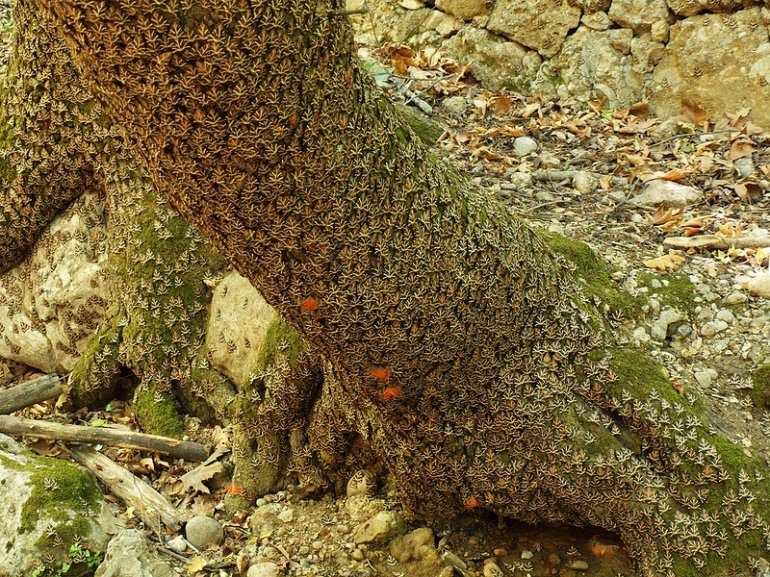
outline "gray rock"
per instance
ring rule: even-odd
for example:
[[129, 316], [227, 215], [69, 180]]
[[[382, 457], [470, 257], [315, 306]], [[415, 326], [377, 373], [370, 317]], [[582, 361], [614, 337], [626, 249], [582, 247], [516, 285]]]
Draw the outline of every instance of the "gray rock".
[[532, 559], [534, 555], [532, 551], [528, 550], [523, 550], [521, 553], [521, 559], [523, 560], [527, 560]]
[[770, 272], [760, 274], [750, 280], [747, 284], [748, 291], [753, 295], [761, 297], [766, 299], [770, 299]]
[[745, 303], [748, 301], [748, 297], [745, 293], [736, 291], [727, 296], [724, 300], [724, 304], [729, 305], [737, 305]]
[[188, 547], [188, 544], [184, 537], [179, 535], [166, 542], [166, 547], [178, 553], [182, 553], [186, 551]]
[[176, 577], [176, 574], [166, 562], [162, 560], [155, 548], [140, 531], [133, 529], [127, 529], [122, 531], [111, 540], [107, 548], [105, 559], [96, 571], [95, 577]]
[[[68, 560], [68, 548], [74, 544], [69, 528], [75, 525], [83, 526], [82, 534], [78, 535], [82, 547], [97, 553], [103, 552], [109, 540], [108, 536], [95, 520], [105, 503], [94, 477], [87, 471], [67, 461], [34, 455], [7, 437], [0, 435], [0, 527], [0, 577], [15, 577], [31, 574], [35, 568], [43, 564], [52, 566]], [[38, 506], [41, 501], [45, 503], [44, 507]]]
[[722, 309], [716, 314], [715, 319], [723, 321], [731, 325], [735, 320], [735, 316], [733, 312], [726, 309]]
[[705, 323], [701, 328], [700, 332], [702, 336], [707, 337], [712, 337], [728, 328], [729, 325], [724, 321], [720, 320], [713, 320]]
[[630, 200], [630, 204], [637, 206], [648, 206], [652, 207], [660, 205], [668, 207], [683, 207], [698, 203], [703, 200], [703, 193], [699, 190], [693, 187], [679, 184], [674, 182], [657, 179], [651, 181], [646, 185], [641, 193]]
[[514, 142], [514, 151], [517, 156], [525, 156], [532, 153], [536, 152], [539, 148], [537, 141], [530, 137], [523, 136], [515, 139]]
[[755, 165], [753, 159], [749, 156], [745, 157], [739, 158], [734, 161], [735, 169], [739, 176], [745, 178], [749, 176], [753, 173], [755, 169]]
[[533, 176], [529, 173], [523, 172], [513, 172], [509, 177], [509, 184], [513, 187], [517, 189], [525, 189], [529, 188], [533, 186], [534, 182]]
[[356, 527], [353, 532], [353, 541], [358, 544], [365, 543], [383, 542], [396, 535], [404, 533], [406, 529], [406, 523], [403, 517], [399, 513], [392, 511], [383, 511], [378, 513], [362, 524]]
[[291, 522], [294, 518], [294, 513], [292, 509], [288, 507], [286, 507], [278, 514], [278, 518], [285, 523]]
[[574, 560], [570, 565], [571, 568], [577, 570], [584, 571], [588, 570], [589, 566], [589, 565], [586, 561], [582, 560]]
[[701, 387], [705, 388], [709, 388], [717, 377], [718, 375], [717, 371], [713, 369], [706, 369], [701, 371], [697, 371], [693, 374], [696, 381]]
[[188, 542], [198, 549], [204, 549], [210, 546], [221, 544], [224, 540], [224, 532], [222, 527], [218, 521], [208, 516], [199, 515], [191, 518], [187, 523], [185, 529], [185, 535]]
[[278, 577], [280, 574], [280, 568], [276, 563], [270, 562], [261, 562], [250, 566], [245, 577]]
[[441, 104], [442, 108], [443, 108], [448, 112], [456, 116], [462, 116], [467, 108], [467, 102], [466, 98], [459, 96], [453, 96], [444, 99]]
[[667, 308], [662, 310], [659, 316], [654, 322], [651, 327], [650, 332], [652, 339], [661, 342], [667, 338], [668, 334], [669, 326], [686, 318], [683, 312], [676, 309], [671, 308]]

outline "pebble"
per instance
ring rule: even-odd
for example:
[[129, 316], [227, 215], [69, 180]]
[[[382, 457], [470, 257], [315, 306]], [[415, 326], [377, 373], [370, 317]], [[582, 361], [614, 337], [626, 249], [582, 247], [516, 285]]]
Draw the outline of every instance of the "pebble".
[[458, 556], [450, 551], [445, 551], [442, 556], [442, 560], [449, 565], [461, 571], [467, 571], [467, 564]]
[[713, 320], [705, 323], [701, 328], [700, 332], [702, 336], [707, 337], [712, 337], [728, 328], [729, 325], [723, 320]]
[[221, 544], [224, 539], [224, 532], [220, 523], [211, 517], [198, 515], [191, 518], [187, 523], [185, 530], [185, 535], [188, 542], [198, 549], [204, 549], [210, 546]]
[[454, 568], [450, 566], [447, 566], [442, 569], [438, 575], [438, 577], [453, 577], [454, 575]]
[[699, 190], [693, 187], [679, 184], [671, 181], [666, 181], [657, 179], [649, 182], [644, 188], [641, 193], [630, 200], [630, 204], [637, 206], [655, 206], [662, 205], [666, 207], [683, 207], [698, 203], [703, 199], [703, 193]]
[[534, 555], [532, 551], [528, 550], [523, 550], [521, 553], [521, 559], [524, 560], [532, 559]]
[[748, 301], [748, 297], [745, 293], [736, 291], [727, 296], [723, 301], [725, 305], [737, 305], [745, 303]]
[[571, 568], [577, 570], [584, 571], [588, 570], [589, 566], [589, 565], [586, 561], [582, 560], [575, 560], [577, 561], [573, 561], [570, 565]]
[[179, 535], [166, 542], [166, 547], [178, 553], [182, 553], [185, 552], [188, 546], [187, 542], [183, 536]]
[[669, 308], [665, 308], [660, 314], [657, 320], [654, 321], [650, 329], [650, 334], [653, 340], [662, 342], [667, 338], [669, 326], [680, 321], [685, 320], [685, 316], [680, 310]]
[[278, 519], [285, 523], [291, 522], [294, 517], [294, 513], [292, 509], [287, 507], [282, 510], [278, 515]]
[[453, 96], [444, 99], [441, 104], [442, 107], [450, 113], [456, 116], [462, 116], [466, 110], [468, 105], [467, 101], [464, 97], [460, 96]]
[[713, 369], [706, 369], [701, 371], [697, 371], [693, 374], [696, 381], [701, 387], [709, 389], [718, 375], [717, 371]]
[[400, 563], [405, 563], [413, 559], [436, 558], [438, 557], [435, 547], [435, 538], [432, 530], [426, 526], [415, 530], [403, 536], [397, 537], [390, 542], [390, 551], [392, 556], [399, 560]]
[[722, 309], [717, 313], [715, 318], [718, 320], [721, 320], [731, 325], [735, 320], [735, 314], [731, 311], [726, 309]]
[[363, 561], [365, 558], [364, 552], [360, 549], [357, 548], [352, 552], [351, 557], [355, 560], [359, 561]]
[[517, 171], [509, 175], [509, 181], [510, 185], [517, 189], [525, 189], [533, 186], [534, 181], [533, 177], [530, 173]]
[[739, 176], [745, 178], [751, 175], [755, 171], [755, 166], [752, 157], [744, 157], [735, 160], [734, 163], [735, 169]]
[[747, 285], [748, 291], [752, 294], [763, 298], [770, 299], [770, 272], [760, 274], [750, 280]]
[[549, 566], [556, 567], [560, 565], [561, 563], [561, 558], [555, 553], [550, 553], [547, 558], [546, 561]]
[[515, 139], [514, 142], [514, 151], [517, 156], [524, 156], [528, 155], [537, 151], [539, 147], [537, 141], [530, 137], [523, 136]]
[[594, 192], [598, 188], [599, 182], [597, 178], [588, 172], [580, 171], [573, 176], [573, 186], [576, 191], [582, 194], [586, 194]]
[[262, 498], [258, 498], [255, 503], [257, 507], [261, 507], [266, 505], [267, 503], [266, 499]]
[[262, 562], [250, 566], [245, 577], [278, 577], [280, 570], [278, 565], [272, 562]]

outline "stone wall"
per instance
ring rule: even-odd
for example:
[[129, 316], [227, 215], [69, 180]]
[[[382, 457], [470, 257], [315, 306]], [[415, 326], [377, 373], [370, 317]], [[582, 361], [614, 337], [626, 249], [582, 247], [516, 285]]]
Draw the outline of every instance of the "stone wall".
[[[683, 101], [699, 106], [714, 118], [751, 107], [750, 120], [770, 129], [770, 44], [768, 37], [770, 6], [749, 0], [365, 0], [370, 12], [354, 18], [358, 41], [370, 45], [402, 42], [418, 47], [434, 47], [441, 54], [471, 64], [472, 72], [489, 87], [539, 93], [549, 97], [604, 98], [611, 107], [625, 107], [646, 99], [661, 117], [681, 113]], [[349, 0], [351, 8], [360, 7], [361, 0]]]

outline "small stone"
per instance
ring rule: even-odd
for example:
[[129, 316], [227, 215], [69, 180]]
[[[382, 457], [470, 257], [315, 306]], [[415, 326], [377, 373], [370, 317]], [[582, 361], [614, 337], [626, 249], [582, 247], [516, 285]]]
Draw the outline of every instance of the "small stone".
[[364, 552], [360, 549], [356, 548], [352, 553], [351, 556], [354, 560], [359, 561], [363, 561], [365, 558]]
[[547, 558], [546, 561], [547, 564], [552, 567], [558, 567], [561, 563], [561, 558], [555, 553], [550, 553]]
[[667, 308], [661, 311], [659, 318], [651, 325], [650, 333], [652, 338], [657, 341], [661, 342], [665, 341], [668, 335], [669, 327], [673, 324], [683, 320], [687, 317], [679, 310]]
[[749, 176], [753, 173], [755, 169], [755, 165], [753, 159], [749, 156], [745, 157], [739, 158], [734, 161], [734, 164], [736, 171], [740, 177], [745, 178]]
[[660, 20], [655, 22], [651, 26], [651, 37], [653, 41], [663, 43], [667, 43], [669, 39], [670, 25], [664, 20]]
[[280, 573], [279, 567], [276, 563], [270, 562], [262, 562], [250, 566], [245, 577], [278, 577]]
[[266, 505], [267, 503], [267, 501], [263, 498], [258, 498], [255, 503], [257, 507], [261, 507]]
[[720, 320], [714, 320], [706, 323], [702, 326], [700, 332], [702, 336], [707, 337], [712, 337], [728, 328], [729, 325], [724, 321]]
[[572, 182], [574, 190], [582, 194], [586, 194], [594, 192], [597, 188], [599, 184], [598, 178], [589, 173], [584, 171], [580, 171], [575, 174]]
[[430, 528], [424, 527], [415, 530], [403, 536], [397, 537], [390, 542], [390, 549], [391, 555], [397, 559], [401, 563], [405, 563], [413, 559], [421, 559], [427, 557], [438, 557], [435, 553], [435, 540], [433, 532]]
[[458, 556], [450, 551], [443, 552], [442, 559], [443, 561], [452, 567], [457, 569], [463, 572], [467, 570], [467, 564]]
[[184, 537], [179, 535], [166, 542], [166, 547], [178, 553], [182, 553], [186, 551], [188, 544]]
[[693, 374], [696, 381], [701, 387], [705, 388], [709, 388], [717, 377], [718, 375], [717, 371], [713, 369], [706, 369], [701, 371], [697, 371]]
[[284, 508], [278, 515], [278, 519], [285, 523], [291, 522], [294, 517], [294, 511], [290, 508]]
[[222, 544], [224, 537], [224, 532], [220, 523], [211, 517], [199, 515], [191, 518], [187, 523], [185, 530], [185, 535], [188, 542], [198, 549], [205, 549], [210, 546]]
[[736, 291], [727, 296], [724, 300], [724, 304], [729, 305], [737, 305], [745, 303], [748, 301], [748, 297], [745, 293]]
[[718, 320], [721, 320], [731, 325], [735, 320], [735, 314], [731, 311], [726, 309], [722, 309], [717, 313], [715, 318]]
[[748, 291], [752, 294], [763, 298], [770, 299], [770, 273], [762, 273], [753, 278], [748, 282], [747, 287]]
[[497, 548], [493, 550], [494, 555], [497, 557], [501, 557], [505, 556], [509, 553], [506, 549], [502, 548]]
[[383, 511], [373, 516], [369, 520], [355, 528], [353, 532], [353, 541], [358, 544], [363, 543], [382, 542], [396, 535], [401, 534], [406, 530], [406, 523], [403, 517], [399, 513], [392, 511]]
[[493, 561], [489, 561], [484, 564], [483, 571], [483, 577], [504, 577], [504, 574], [500, 567]]
[[606, 12], [602, 11], [598, 11], [593, 13], [582, 15], [581, 22], [586, 26], [594, 30], [601, 30], [599, 31], [607, 30], [612, 24]]
[[523, 550], [521, 553], [521, 559], [524, 560], [532, 559], [534, 555], [532, 551], [528, 550]]
[[516, 155], [521, 157], [526, 156], [537, 151], [539, 147], [537, 142], [532, 138], [524, 136], [514, 139], [514, 151]]
[[534, 181], [533, 177], [530, 173], [524, 172], [513, 172], [509, 177], [509, 182], [511, 186], [517, 189], [523, 189], [527, 188], [532, 187]]
[[451, 566], [447, 566], [442, 569], [438, 575], [438, 577], [453, 577], [454, 575], [454, 567]]
[[584, 571], [588, 570], [589, 566], [589, 565], [586, 561], [582, 560], [574, 560], [570, 565], [571, 568], [577, 570]]
[[671, 181], [657, 179], [648, 183], [640, 194], [634, 197], [629, 201], [632, 205], [639, 206], [655, 206], [662, 205], [668, 207], [683, 207], [698, 203], [703, 200], [703, 193], [699, 190], [693, 187], [679, 184]]
[[319, 540], [317, 540], [312, 542], [311, 546], [313, 550], [318, 551], [322, 549], [323, 547], [323, 542]]
[[464, 97], [460, 96], [454, 96], [443, 99], [441, 106], [451, 114], [457, 116], [462, 116], [467, 108], [467, 101]]
[[407, 10], [417, 10], [423, 8], [425, 8], [425, 4], [419, 0], [402, 0], [398, 3], [400, 7]]

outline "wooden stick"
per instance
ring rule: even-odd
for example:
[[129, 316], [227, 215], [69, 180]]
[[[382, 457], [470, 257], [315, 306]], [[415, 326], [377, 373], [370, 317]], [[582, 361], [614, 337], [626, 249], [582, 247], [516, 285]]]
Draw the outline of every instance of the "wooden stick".
[[668, 237], [663, 242], [664, 246], [680, 249], [696, 248], [725, 250], [731, 248], [761, 248], [770, 246], [770, 236], [740, 237], [726, 237], [719, 235], [699, 235], [690, 237]]
[[124, 501], [128, 506], [133, 507], [133, 511], [148, 527], [158, 527], [161, 522], [176, 532], [183, 523], [179, 513], [165, 498], [147, 483], [143, 481], [107, 457], [91, 447], [82, 445], [68, 447], [68, 451], [76, 461], [94, 473], [106, 486], [112, 493]]
[[208, 456], [208, 452], [202, 444], [158, 436], [119, 430], [105, 427], [93, 427], [64, 424], [28, 419], [6, 415], [0, 415], [0, 433], [92, 444], [100, 444], [155, 452], [190, 461], [205, 461]]
[[0, 414], [7, 414], [29, 406], [38, 403], [57, 397], [62, 394], [63, 390], [59, 376], [51, 374], [30, 380], [7, 389], [0, 390]]

